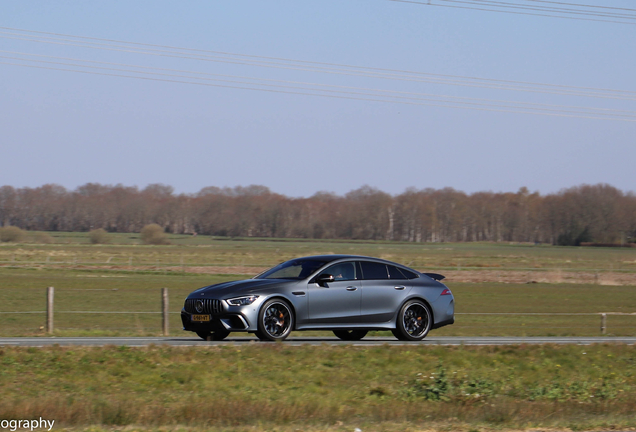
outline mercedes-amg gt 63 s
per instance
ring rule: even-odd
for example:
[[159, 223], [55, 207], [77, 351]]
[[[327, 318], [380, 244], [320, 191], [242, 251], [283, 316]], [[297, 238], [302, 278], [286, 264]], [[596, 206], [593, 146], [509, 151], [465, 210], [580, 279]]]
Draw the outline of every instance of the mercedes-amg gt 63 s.
[[232, 332], [252, 332], [261, 340], [283, 340], [294, 330], [330, 330], [339, 338], [345, 340], [360, 340], [371, 330], [390, 330], [397, 339], [405, 341], [419, 341], [426, 337], [430, 330], [454, 323], [454, 299], [452, 293], [441, 281], [445, 277], [432, 273], [422, 273], [396, 263], [369, 257], [345, 255], [323, 255], [298, 258], [280, 264], [250, 279], [217, 284], [198, 289], [188, 296], [181, 314], [184, 330], [194, 332], [205, 340], [222, 340]]

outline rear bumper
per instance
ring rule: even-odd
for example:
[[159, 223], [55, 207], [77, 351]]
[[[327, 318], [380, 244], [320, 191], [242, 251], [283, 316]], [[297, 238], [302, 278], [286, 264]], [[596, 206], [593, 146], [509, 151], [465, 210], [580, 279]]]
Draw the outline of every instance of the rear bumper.
[[454, 317], [451, 318], [437, 323], [432, 326], [432, 329], [436, 329], [444, 326], [453, 324], [455, 321]]
[[453, 324], [455, 320], [454, 317], [454, 298], [451, 294], [451, 296], [442, 296], [435, 302], [434, 307], [434, 312], [435, 322], [431, 328], [434, 329]]

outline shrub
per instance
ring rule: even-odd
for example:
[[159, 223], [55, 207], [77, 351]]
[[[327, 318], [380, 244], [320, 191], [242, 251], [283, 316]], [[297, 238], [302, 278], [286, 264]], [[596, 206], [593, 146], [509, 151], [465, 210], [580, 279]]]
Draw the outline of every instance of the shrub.
[[[586, 227], [584, 230], [580, 231], [578, 230], [573, 232], [572, 230], [565, 233], [560, 234], [557, 239], [557, 245], [562, 246], [579, 246], [583, 243], [588, 243], [593, 241], [592, 237], [589, 231], [589, 228]], [[578, 232], [578, 234], [575, 233]]]
[[96, 229], [92, 230], [89, 233], [89, 238], [91, 243], [94, 244], [105, 244], [109, 242], [110, 240], [107, 231], [101, 228]]
[[0, 242], [17, 242], [21, 241], [24, 237], [24, 231], [17, 227], [11, 226], [0, 228]]
[[34, 236], [35, 242], [39, 244], [49, 244], [54, 243], [54, 239], [52, 236], [47, 233], [43, 232], [36, 232]]
[[141, 238], [144, 244], [155, 245], [161, 245], [170, 244], [166, 237], [164, 230], [160, 225], [156, 224], [150, 224], [143, 227], [141, 231]]

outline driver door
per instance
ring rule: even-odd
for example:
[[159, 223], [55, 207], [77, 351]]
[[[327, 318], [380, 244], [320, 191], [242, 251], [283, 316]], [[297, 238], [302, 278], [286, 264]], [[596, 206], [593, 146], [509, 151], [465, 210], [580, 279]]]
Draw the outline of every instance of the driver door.
[[[310, 324], [342, 324], [359, 322], [361, 303], [361, 286], [360, 275], [356, 263], [352, 261], [334, 264], [323, 271], [309, 282], [307, 287], [309, 319]], [[316, 279], [320, 276], [326, 274], [334, 276], [333, 282], [317, 283]]]

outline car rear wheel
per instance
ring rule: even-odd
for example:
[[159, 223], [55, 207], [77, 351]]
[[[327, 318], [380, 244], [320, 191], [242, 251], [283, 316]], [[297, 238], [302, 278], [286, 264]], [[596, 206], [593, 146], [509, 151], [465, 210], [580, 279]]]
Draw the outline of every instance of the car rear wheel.
[[274, 341], [283, 340], [289, 336], [294, 324], [294, 318], [292, 310], [288, 303], [281, 299], [272, 299], [265, 302], [261, 308], [259, 313], [258, 328], [256, 335], [259, 339], [267, 341]]
[[419, 341], [425, 338], [430, 330], [432, 325], [432, 314], [428, 305], [419, 300], [410, 300], [403, 305], [398, 315], [396, 329], [391, 330], [396, 338], [403, 341]]
[[342, 340], [349, 341], [354, 341], [361, 340], [369, 332], [365, 330], [357, 330], [353, 329], [351, 330], [334, 330], [333, 332], [335, 336]]
[[202, 331], [196, 332], [198, 336], [204, 340], [209, 341], [219, 341], [225, 339], [230, 333], [229, 331], [221, 330], [217, 330], [213, 332], [206, 332]]

